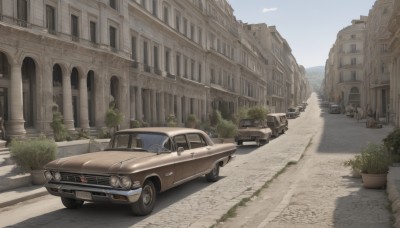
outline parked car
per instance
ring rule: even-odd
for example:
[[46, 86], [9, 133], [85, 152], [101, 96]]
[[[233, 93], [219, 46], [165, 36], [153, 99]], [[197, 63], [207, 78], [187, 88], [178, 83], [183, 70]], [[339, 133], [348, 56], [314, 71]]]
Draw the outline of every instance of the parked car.
[[340, 106], [336, 104], [331, 104], [329, 109], [329, 113], [332, 114], [340, 114], [341, 112]]
[[298, 105], [297, 108], [298, 108], [300, 112], [304, 112], [305, 110], [305, 109], [302, 105]]
[[287, 112], [286, 115], [287, 118], [296, 118], [298, 117], [300, 113], [298, 108], [296, 107], [290, 107]]
[[273, 113], [267, 115], [267, 124], [270, 129], [271, 129], [273, 137], [278, 137], [280, 133], [281, 134], [286, 133], [284, 132], [288, 130], [288, 121], [285, 113]]
[[254, 141], [256, 142], [258, 146], [264, 145], [264, 144], [268, 143], [271, 137], [272, 132], [265, 121], [260, 121], [252, 119], [243, 119], [239, 121], [238, 133], [236, 137], [235, 136], [235, 141], [237, 145], [241, 145], [244, 143], [242, 142]]
[[205, 174], [207, 181], [213, 182], [219, 180], [219, 169], [224, 166], [233, 159], [236, 149], [236, 145], [232, 143], [220, 144], [214, 144], [207, 134], [200, 130], [185, 128], [169, 128], [137, 128], [118, 131], [110, 141], [109, 146], [105, 151], [90, 153], [57, 159], [45, 165], [45, 176], [48, 182], [44, 185], [50, 194], [61, 197], [62, 202], [66, 208], [73, 209], [80, 208], [85, 201], [100, 202], [108, 202], [122, 204], [129, 204], [134, 214], [139, 215], [146, 215], [151, 213], [155, 205], [157, 193], [162, 192]]

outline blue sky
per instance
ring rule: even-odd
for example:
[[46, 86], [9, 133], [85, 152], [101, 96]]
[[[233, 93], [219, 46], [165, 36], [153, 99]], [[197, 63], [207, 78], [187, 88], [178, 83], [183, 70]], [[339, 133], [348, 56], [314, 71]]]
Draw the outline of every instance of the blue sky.
[[241, 20], [245, 23], [265, 23], [269, 26], [275, 25], [280, 34], [287, 40], [298, 63], [306, 68], [311, 67], [324, 65], [329, 53], [330, 49], [335, 42], [338, 31], [351, 24], [352, 19], [359, 19], [361, 15], [367, 16], [375, 1], [376, 0], [228, 0], [234, 10], [234, 14], [237, 20]]

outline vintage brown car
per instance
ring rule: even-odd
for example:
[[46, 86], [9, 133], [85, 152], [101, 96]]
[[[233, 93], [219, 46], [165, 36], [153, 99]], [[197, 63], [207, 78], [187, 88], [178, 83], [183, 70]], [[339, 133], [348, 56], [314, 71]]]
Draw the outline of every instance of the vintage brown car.
[[265, 121], [261, 121], [252, 119], [243, 119], [239, 121], [238, 133], [235, 137], [236, 144], [242, 146], [243, 142], [254, 141], [256, 142], [258, 146], [261, 146], [268, 143], [270, 140], [272, 132]]
[[205, 175], [207, 181], [213, 182], [219, 180], [219, 168], [231, 161], [236, 150], [236, 145], [232, 143], [220, 144], [214, 144], [207, 134], [200, 130], [184, 128], [137, 128], [118, 131], [110, 141], [109, 148], [104, 151], [85, 154], [62, 158], [52, 161], [45, 166], [45, 175], [48, 181], [45, 186], [50, 194], [61, 197], [62, 202], [66, 208], [73, 209], [80, 208], [85, 201], [130, 204], [134, 215], [146, 215], [152, 212], [156, 201], [156, 194], [198, 177]]

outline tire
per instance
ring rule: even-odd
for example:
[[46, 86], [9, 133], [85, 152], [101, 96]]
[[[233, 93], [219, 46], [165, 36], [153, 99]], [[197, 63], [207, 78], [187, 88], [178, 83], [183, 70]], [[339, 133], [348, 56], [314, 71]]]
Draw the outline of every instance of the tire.
[[237, 141], [237, 145], [243, 145], [243, 141], [239, 140]]
[[81, 208], [84, 202], [84, 201], [65, 197], [61, 197], [61, 200], [64, 206], [69, 209], [76, 209]]
[[206, 175], [206, 180], [209, 182], [216, 182], [219, 178], [219, 164], [217, 164], [219, 163], [215, 164], [214, 168], [207, 174]]
[[148, 180], [146, 180], [143, 186], [141, 195], [138, 201], [131, 205], [132, 212], [136, 215], [140, 216], [144, 216], [150, 214], [153, 210], [155, 205], [157, 192], [156, 191], [155, 187], [152, 181]]

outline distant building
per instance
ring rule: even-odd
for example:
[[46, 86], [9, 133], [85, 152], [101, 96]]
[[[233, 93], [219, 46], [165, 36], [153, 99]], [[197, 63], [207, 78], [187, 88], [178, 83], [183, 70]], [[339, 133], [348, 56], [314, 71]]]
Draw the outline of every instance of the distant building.
[[17, 137], [42, 133], [51, 134], [50, 126], [54, 109], [60, 111], [69, 131], [80, 129], [97, 129], [105, 127], [105, 113], [112, 103], [125, 117], [122, 128], [130, 127], [130, 120], [140, 120], [152, 126], [164, 126], [166, 117], [172, 114], [176, 117], [179, 125], [183, 127], [190, 113], [205, 122], [214, 109], [220, 110], [225, 118], [231, 118], [242, 105], [247, 106], [261, 105], [277, 111], [284, 111], [287, 106], [297, 103], [309, 94], [306, 79], [291, 53], [290, 47], [273, 27], [268, 28], [267, 35], [272, 42], [265, 46], [258, 43], [258, 37], [242, 31], [242, 26], [233, 15], [233, 10], [227, 1], [213, 0], [173, 1], [165, 0], [141, 1], [137, 0], [103, 1], [78, 1], [74, 0], [56, 1], [40, 1], [18, 0], [18, 1], [0, 1], [0, 115], [4, 117], [8, 136]]

